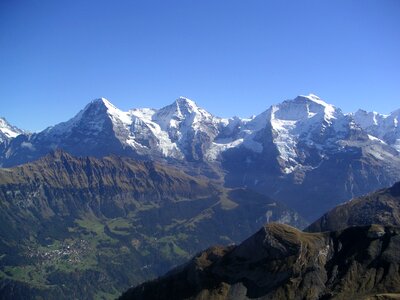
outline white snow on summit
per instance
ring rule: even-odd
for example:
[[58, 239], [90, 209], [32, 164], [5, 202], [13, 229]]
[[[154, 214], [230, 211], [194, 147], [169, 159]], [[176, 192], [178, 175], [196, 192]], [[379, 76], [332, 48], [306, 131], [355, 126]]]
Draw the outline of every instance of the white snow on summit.
[[327, 128], [332, 126], [337, 130], [341, 130], [338, 124], [342, 123], [337, 119], [342, 119], [344, 116], [341, 111], [332, 105], [328, 104], [315, 95], [311, 94], [306, 96], [299, 96], [292, 100], [287, 100], [279, 104], [271, 106], [268, 110], [257, 116], [247, 124], [247, 127], [255, 131], [261, 130], [267, 126], [271, 126], [273, 138], [273, 142], [276, 146], [280, 157], [280, 163], [285, 173], [291, 173], [299, 164], [298, 143], [301, 141], [310, 145], [319, 146], [319, 140]]
[[131, 125], [132, 121], [129, 112], [124, 112], [119, 109], [106, 99], [105, 98], [101, 98], [97, 100], [94, 101], [98, 101], [103, 103], [107, 109], [107, 112], [111, 119], [115, 122], [120, 122], [128, 126]]
[[159, 124], [163, 130], [176, 129], [180, 127], [182, 122], [186, 125], [190, 127], [195, 131], [202, 130], [202, 122], [213, 122], [214, 118], [212, 115], [205, 110], [197, 106], [195, 102], [189, 99], [184, 97], [180, 97], [171, 104], [157, 111], [153, 116], [153, 121]]
[[0, 143], [3, 143], [4, 141], [12, 139], [23, 133], [24, 133], [24, 131], [8, 123], [8, 121], [4, 118], [0, 118]]

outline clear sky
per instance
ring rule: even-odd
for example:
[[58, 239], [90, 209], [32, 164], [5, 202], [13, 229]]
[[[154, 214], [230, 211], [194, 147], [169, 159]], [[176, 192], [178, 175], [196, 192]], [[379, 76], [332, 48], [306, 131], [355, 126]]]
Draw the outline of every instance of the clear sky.
[[260, 113], [272, 104], [303, 94], [313, 93], [348, 112], [361, 108], [387, 113], [400, 107], [400, 0], [337, 0], [293, 1], [180, 0], [107, 1], [103, 0], [0, 0], [0, 114], [19, 127], [34, 131], [70, 118], [94, 98], [105, 97], [122, 110], [137, 107], [161, 107], [171, 103], [179, 96], [186, 96], [213, 114], [224, 117], [236, 115], [244, 117]]

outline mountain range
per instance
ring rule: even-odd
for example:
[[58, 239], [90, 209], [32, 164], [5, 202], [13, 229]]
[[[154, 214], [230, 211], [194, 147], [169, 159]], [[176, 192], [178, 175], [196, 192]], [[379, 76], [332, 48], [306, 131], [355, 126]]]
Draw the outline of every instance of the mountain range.
[[338, 108], [311, 94], [284, 101], [249, 119], [235, 117], [228, 119], [216, 117], [198, 106], [194, 101], [181, 97], [166, 107], [159, 109], [142, 108], [122, 111], [103, 98], [92, 101], [72, 119], [48, 128], [38, 133], [25, 133], [3, 122], [0, 131], [9, 133], [0, 145], [0, 166], [9, 167], [35, 160], [56, 149], [62, 149], [76, 156], [86, 156], [103, 157], [109, 155], [118, 155], [143, 160], [166, 162], [179, 166], [191, 174], [198, 174], [220, 179], [227, 188], [246, 187], [284, 202], [311, 221], [339, 203], [374, 190], [391, 185], [400, 178], [400, 158], [399, 150], [400, 132], [398, 128], [399, 110], [387, 115], [362, 111], [346, 115]]
[[[284, 101], [249, 119], [215, 117], [183, 96], [162, 109], [134, 109], [122, 111], [103, 98], [92, 101], [72, 119], [35, 133], [20, 130], [2, 118], [0, 123], [0, 293], [4, 299], [23, 299], [48, 298], [113, 299], [129, 287], [158, 276], [192, 257], [202, 249], [217, 244], [226, 245], [201, 252], [190, 262], [156, 281], [146, 283], [128, 291], [124, 296], [148, 299], [148, 293], [157, 290], [162, 297], [172, 290], [184, 298], [213, 297], [226, 300], [233, 293], [246, 297], [272, 299], [292, 296], [306, 299], [352, 297], [358, 293], [370, 297], [388, 290], [399, 281], [392, 269], [398, 267], [398, 247], [399, 199], [400, 160], [399, 148], [398, 110], [389, 115], [359, 111], [348, 115], [312, 94]], [[264, 224], [268, 224], [242, 244], [237, 244], [254, 233]], [[308, 232], [301, 232], [289, 226], [304, 229]], [[366, 278], [370, 284], [361, 283]]]
[[[353, 138], [358, 135], [371, 141], [379, 142], [400, 151], [400, 131], [397, 126], [400, 115], [400, 109], [388, 115], [359, 110], [355, 113], [345, 114], [339, 109], [311, 94], [307, 96], [299, 96], [292, 100], [287, 100], [277, 105], [273, 105], [263, 113], [248, 119], [235, 117], [228, 119], [216, 117], [198, 106], [194, 101], [183, 97], [178, 98], [174, 103], [158, 110], [146, 108], [122, 111], [104, 98], [97, 99], [91, 102], [72, 119], [48, 128], [39, 133], [29, 134], [9, 124], [4, 118], [0, 119], [1, 142], [10, 141], [19, 135], [23, 135], [8, 149], [9, 153], [0, 162], [5, 166], [11, 166], [40, 157], [42, 153], [59, 148], [64, 148], [75, 155], [103, 156], [105, 154], [129, 153], [152, 158], [160, 157], [191, 161], [216, 161], [229, 149], [243, 147], [257, 153], [264, 152], [265, 140], [260, 139], [261, 132], [269, 127], [272, 134], [272, 141], [278, 153], [278, 162], [282, 172], [288, 174], [299, 168], [305, 168], [310, 165], [298, 149], [301, 145], [320, 150], [320, 156], [325, 151], [339, 148], [338, 141]], [[107, 134], [109, 148], [102, 149], [101, 139]], [[24, 155], [18, 153], [19, 148], [29, 149], [32, 153]], [[74, 142], [84, 142], [87, 149], [79, 148]]]

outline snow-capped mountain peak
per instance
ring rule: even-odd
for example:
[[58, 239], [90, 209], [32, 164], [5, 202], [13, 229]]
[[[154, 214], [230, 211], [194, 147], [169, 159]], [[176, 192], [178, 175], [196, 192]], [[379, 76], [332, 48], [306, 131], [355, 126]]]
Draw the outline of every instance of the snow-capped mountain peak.
[[157, 111], [153, 116], [153, 121], [159, 124], [163, 130], [168, 130], [171, 128], [179, 128], [184, 121], [185, 126], [196, 128], [200, 127], [198, 125], [203, 121], [211, 121], [214, 117], [210, 113], [196, 105], [194, 101], [184, 97], [180, 97], [171, 104]]
[[101, 98], [97, 98], [91, 101], [89, 104], [94, 104], [105, 105], [107, 107], [112, 106], [110, 107], [115, 107], [109, 100], [103, 97], [99, 97]]
[[100, 98], [93, 101], [100, 103], [101, 103], [106, 107], [108, 115], [109, 115], [113, 122], [120, 122], [126, 125], [130, 125], [132, 122], [132, 120], [129, 112], [125, 112], [119, 109], [109, 101], [105, 98]]
[[300, 153], [298, 145], [301, 144], [314, 148], [316, 147], [322, 151], [323, 147], [329, 144], [335, 143], [334, 132], [338, 135], [337, 141], [339, 136], [343, 136], [343, 131], [346, 131], [345, 125], [347, 121], [341, 110], [322, 100], [316, 95], [311, 94], [309, 95], [301, 95], [291, 100], [287, 100], [272, 106], [267, 110], [250, 121], [246, 125], [251, 131], [256, 132], [270, 126], [272, 133], [272, 140], [279, 153], [279, 161], [284, 173], [291, 173], [299, 164], [301, 166], [304, 155]]
[[110, 101], [105, 98], [96, 98], [90, 102], [83, 108], [83, 112], [85, 113], [89, 112], [96, 113], [94, 112], [101, 113], [110, 111], [117, 109]]
[[181, 96], [175, 100], [175, 102], [178, 108], [181, 109], [186, 109], [190, 111], [193, 111], [198, 109], [198, 107], [196, 103], [192, 100], [188, 98]]
[[0, 117], [0, 143], [2, 143], [7, 140], [14, 138], [20, 134], [24, 133], [24, 131], [12, 125], [4, 118]]
[[212, 115], [206, 111], [198, 106], [194, 101], [188, 98], [182, 96], [178, 98], [172, 104], [164, 108], [168, 108], [174, 110], [179, 116], [183, 117], [187, 117], [188, 115], [195, 114], [199, 114]]
[[312, 124], [310, 123], [325, 121], [331, 124], [331, 120], [335, 119], [339, 116], [342, 116], [341, 110], [325, 102], [315, 95], [311, 94], [306, 96], [300, 95], [293, 99], [284, 101], [276, 105], [272, 105], [269, 109], [252, 119], [248, 124], [252, 129], [257, 130], [265, 127], [266, 123], [277, 121], [279, 123], [284, 123], [291, 126], [296, 124], [305, 123]]
[[311, 93], [307, 95], [300, 95], [296, 98], [306, 98], [311, 101], [316, 103], [325, 107], [329, 106], [333, 106], [327, 103], [319, 97], [316, 95]]
[[111, 123], [116, 136], [122, 135], [124, 140], [128, 135], [128, 128], [132, 122], [129, 112], [123, 112], [106, 99], [104, 98], [99, 98], [93, 100], [84, 107], [81, 111], [68, 121], [60, 123], [52, 127], [47, 128], [44, 133], [55, 138], [69, 136], [77, 130], [83, 132], [87, 135], [96, 136], [108, 129]]
[[301, 114], [303, 118], [311, 118], [317, 115], [321, 115], [327, 121], [336, 118], [336, 112], [339, 110], [332, 105], [327, 103], [314, 94], [307, 95], [301, 95], [292, 100], [285, 101], [281, 104], [285, 104], [291, 107], [291, 112], [295, 112], [297, 109], [299, 115]]

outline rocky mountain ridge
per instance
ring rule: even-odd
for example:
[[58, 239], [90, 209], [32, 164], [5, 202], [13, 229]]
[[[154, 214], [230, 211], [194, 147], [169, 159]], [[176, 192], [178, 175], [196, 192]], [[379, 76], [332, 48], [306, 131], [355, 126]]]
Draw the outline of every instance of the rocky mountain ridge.
[[375, 224], [395, 226], [400, 226], [400, 182], [398, 182], [391, 187], [379, 190], [357, 198], [353, 199], [338, 206], [326, 213], [320, 218], [310, 225], [306, 230], [312, 232], [327, 231], [340, 230], [350, 226], [362, 226], [371, 224]]
[[398, 269], [400, 261], [399, 251], [400, 247], [400, 181], [389, 188], [379, 190], [339, 205], [312, 224], [303, 233], [287, 226], [278, 224], [267, 224], [257, 233], [237, 246], [224, 247], [216, 246], [201, 252], [186, 264], [155, 280], [147, 282], [125, 292], [119, 299], [166, 299], [174, 294], [174, 299], [334, 299], [396, 299], [400, 297], [400, 286]]
[[120, 297], [121, 300], [134, 299], [138, 300], [185, 299], [230, 299], [234, 300], [243, 299], [359, 299], [393, 299], [389, 297], [400, 297], [400, 276], [398, 270], [400, 262], [399, 250], [400, 246], [400, 228], [376, 225], [349, 228], [344, 230], [320, 233], [304, 233], [289, 226], [278, 224], [269, 224], [239, 245], [226, 247], [214, 247], [200, 253], [189, 262], [179, 267], [160, 278], [143, 284], [129, 290]]

